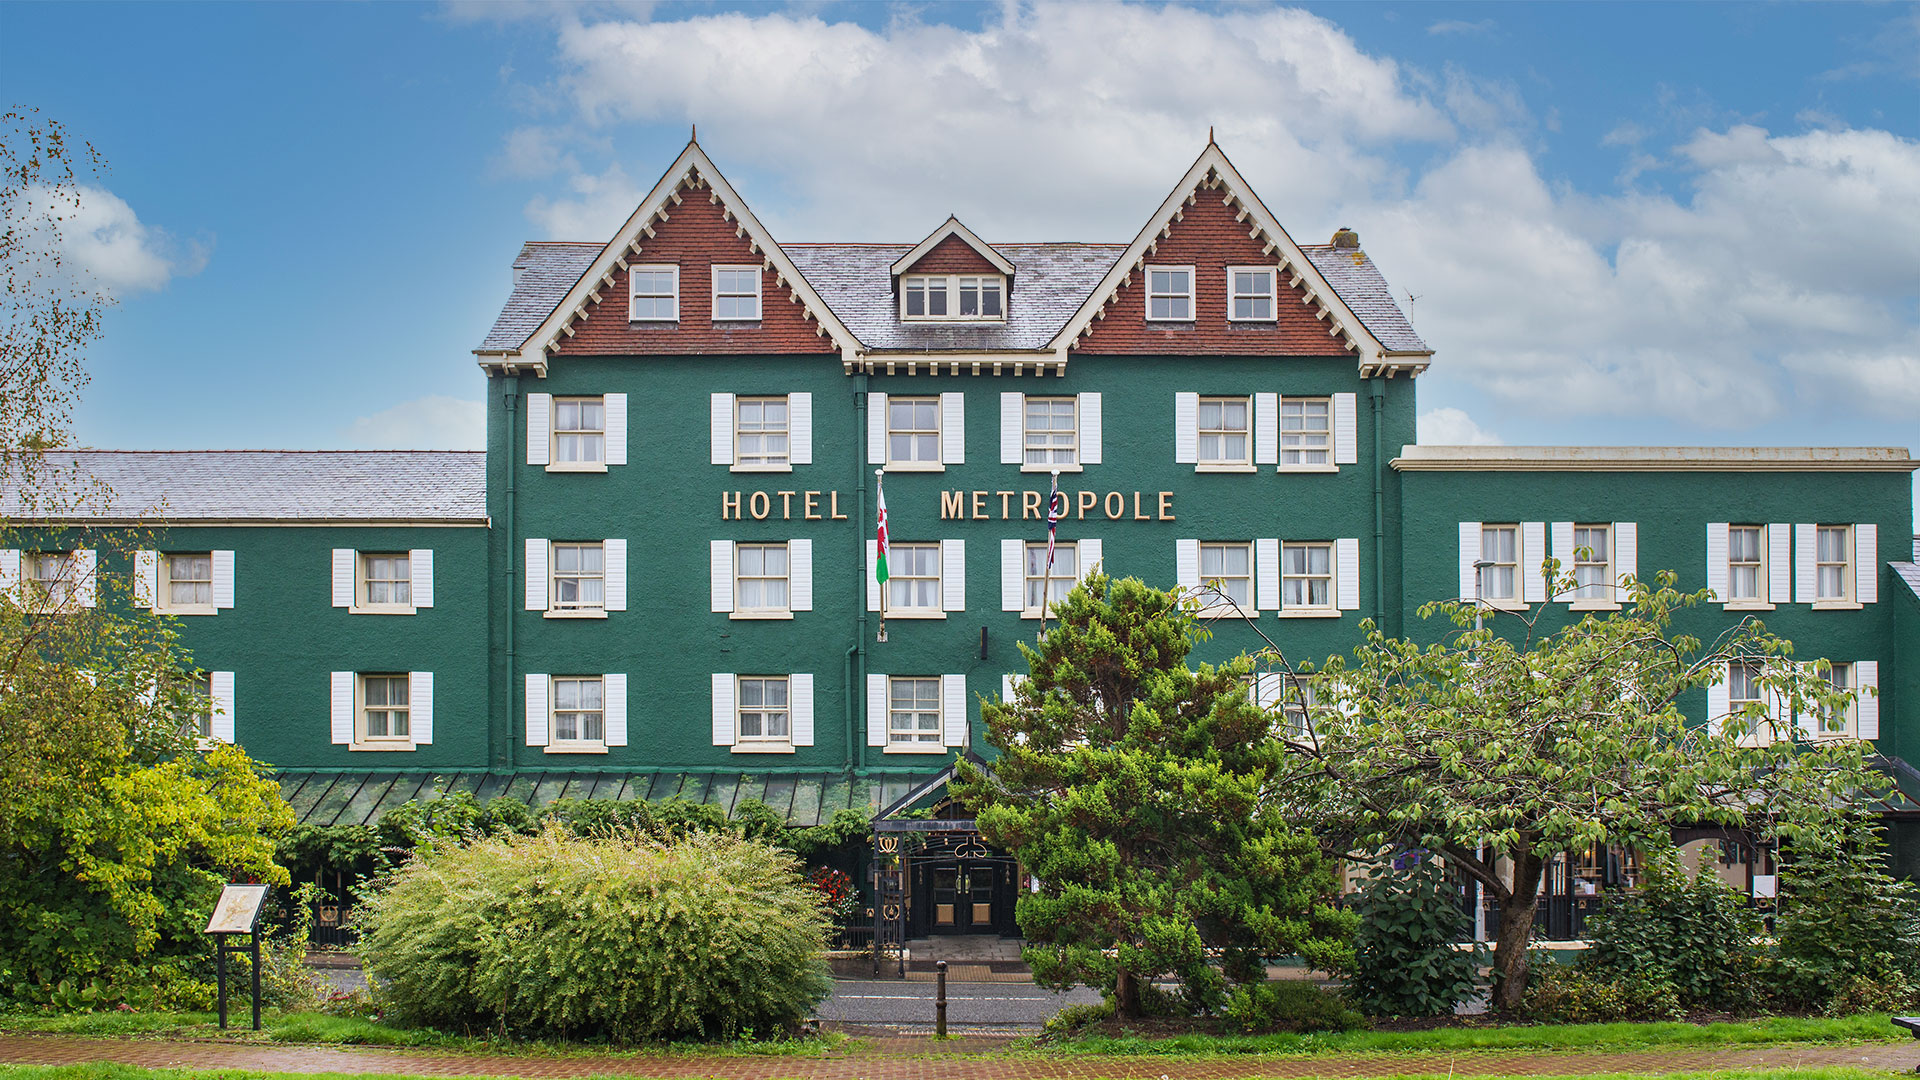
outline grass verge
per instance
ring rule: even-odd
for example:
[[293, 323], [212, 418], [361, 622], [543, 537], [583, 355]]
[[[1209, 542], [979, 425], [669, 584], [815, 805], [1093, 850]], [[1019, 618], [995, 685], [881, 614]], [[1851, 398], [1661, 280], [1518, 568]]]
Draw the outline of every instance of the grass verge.
[[1239, 1035], [1190, 1034], [1162, 1037], [1098, 1034], [1059, 1037], [1022, 1043], [1022, 1049], [1034, 1053], [1107, 1056], [1209, 1056], [1251, 1054], [1321, 1054], [1453, 1052], [1483, 1050], [1577, 1050], [1591, 1052], [1628, 1051], [1664, 1047], [1804, 1044], [1901, 1041], [1911, 1036], [1894, 1028], [1885, 1013], [1841, 1018], [1784, 1017], [1704, 1024], [1682, 1022], [1479, 1026], [1403, 1032], [1381, 1031], [1303, 1034]]
[[[153, 1069], [117, 1064], [91, 1064], [60, 1066], [0, 1065], [0, 1080], [397, 1080], [396, 1074], [352, 1074], [330, 1073], [296, 1074], [246, 1070], [187, 1070]], [[1851, 1068], [1812, 1068], [1806, 1069], [1698, 1071], [1664, 1074], [1663, 1080], [1889, 1080], [1891, 1073]], [[1453, 1080], [1473, 1073], [1453, 1073], [1401, 1074], [1393, 1080]], [[1646, 1073], [1582, 1074], [1578, 1080], [1646, 1080]], [[1529, 1076], [1526, 1080], [1574, 1080], [1574, 1076]], [[623, 1076], [619, 1080], [639, 1080], [633, 1076]]]

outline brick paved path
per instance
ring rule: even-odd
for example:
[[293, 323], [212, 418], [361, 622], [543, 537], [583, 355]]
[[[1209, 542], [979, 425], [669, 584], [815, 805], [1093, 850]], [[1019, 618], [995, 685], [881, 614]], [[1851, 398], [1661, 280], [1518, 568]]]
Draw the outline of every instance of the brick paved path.
[[862, 1080], [1085, 1080], [1099, 1076], [1119, 1080], [1236, 1080], [1249, 1077], [1356, 1078], [1414, 1074], [1489, 1075], [1574, 1075], [1621, 1072], [1654, 1073], [1697, 1070], [1848, 1066], [1879, 1070], [1911, 1069], [1920, 1057], [1911, 1043], [1814, 1046], [1702, 1048], [1624, 1053], [1533, 1052], [1297, 1057], [1247, 1055], [1183, 1061], [1146, 1057], [975, 1056], [1004, 1045], [1004, 1040], [972, 1038], [940, 1045], [920, 1039], [871, 1039], [859, 1049], [808, 1056], [719, 1056], [671, 1053], [550, 1057], [463, 1054], [370, 1048], [302, 1047], [18, 1034], [0, 1036], [0, 1062], [47, 1065], [110, 1062], [160, 1068], [247, 1069], [302, 1073], [385, 1073], [424, 1076], [509, 1076], [563, 1078], [612, 1075], [638, 1077], [720, 1077], [729, 1080]]

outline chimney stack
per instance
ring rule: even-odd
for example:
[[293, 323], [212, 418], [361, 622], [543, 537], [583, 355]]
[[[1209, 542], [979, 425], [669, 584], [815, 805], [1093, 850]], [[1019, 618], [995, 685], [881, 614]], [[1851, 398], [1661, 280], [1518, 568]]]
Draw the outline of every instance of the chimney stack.
[[1342, 225], [1333, 235], [1332, 244], [1335, 248], [1356, 250], [1360, 248], [1360, 238], [1356, 232]]

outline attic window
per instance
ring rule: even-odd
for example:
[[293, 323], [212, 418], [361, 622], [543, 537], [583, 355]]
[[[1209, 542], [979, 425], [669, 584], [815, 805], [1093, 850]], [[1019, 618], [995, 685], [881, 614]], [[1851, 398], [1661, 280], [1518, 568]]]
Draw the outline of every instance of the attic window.
[[998, 321], [1005, 319], [1005, 279], [997, 275], [912, 275], [901, 278], [901, 316], [903, 320]]
[[634, 265], [630, 271], [630, 321], [675, 321], [679, 318], [678, 303], [679, 269], [677, 265], [661, 264], [657, 265]]

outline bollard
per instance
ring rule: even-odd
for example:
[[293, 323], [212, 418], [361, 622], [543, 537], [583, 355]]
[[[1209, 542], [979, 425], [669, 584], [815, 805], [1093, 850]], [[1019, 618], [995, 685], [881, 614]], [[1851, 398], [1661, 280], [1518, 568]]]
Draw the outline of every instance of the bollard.
[[935, 1036], [943, 1039], [947, 1037], [947, 1008], [946, 993], [947, 961], [941, 960], [936, 963]]

